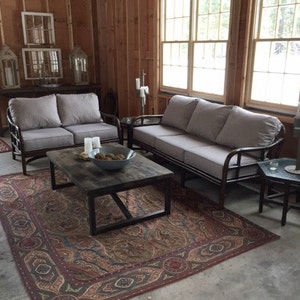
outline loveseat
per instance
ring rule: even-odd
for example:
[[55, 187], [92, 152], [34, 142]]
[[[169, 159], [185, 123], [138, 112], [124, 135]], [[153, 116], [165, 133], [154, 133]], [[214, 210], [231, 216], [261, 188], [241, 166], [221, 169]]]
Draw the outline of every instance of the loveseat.
[[120, 123], [117, 117], [100, 112], [99, 107], [99, 100], [96, 94], [92, 93], [84, 94], [53, 94], [35, 98], [11, 98], [8, 103], [7, 115], [12, 147], [12, 158], [15, 159], [19, 156], [21, 157], [23, 174], [26, 175], [26, 164], [35, 159], [46, 156], [46, 151], [84, 145], [84, 137], [100, 137], [101, 143], [112, 142], [120, 142], [121, 133], [120, 128]]
[[[223, 209], [227, 184], [258, 177], [257, 162], [279, 156], [281, 146], [284, 140], [285, 128], [278, 118], [268, 115], [251, 112], [238, 106], [225, 105], [191, 97], [175, 95], [170, 100], [163, 115], [154, 115], [140, 116], [133, 119], [128, 132], [128, 144], [130, 148], [138, 147], [146, 150], [180, 167], [183, 172], [181, 180], [183, 185], [186, 178], [186, 170], [220, 185], [219, 208]], [[151, 120], [157, 120], [156, 124]]]

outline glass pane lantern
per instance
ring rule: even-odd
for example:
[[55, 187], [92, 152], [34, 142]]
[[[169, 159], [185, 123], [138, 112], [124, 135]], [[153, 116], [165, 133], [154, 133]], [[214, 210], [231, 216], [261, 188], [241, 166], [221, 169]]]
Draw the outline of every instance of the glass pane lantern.
[[1, 86], [3, 89], [7, 89], [20, 87], [19, 73], [17, 56], [15, 55], [7, 45], [3, 45], [3, 47], [1, 51], [0, 52], [0, 63], [1, 77], [2, 81], [1, 82]]
[[84, 85], [89, 83], [88, 72], [88, 58], [87, 56], [82, 50], [79, 46], [75, 46], [70, 54], [69, 58], [70, 62], [71, 76], [72, 83], [76, 85]]

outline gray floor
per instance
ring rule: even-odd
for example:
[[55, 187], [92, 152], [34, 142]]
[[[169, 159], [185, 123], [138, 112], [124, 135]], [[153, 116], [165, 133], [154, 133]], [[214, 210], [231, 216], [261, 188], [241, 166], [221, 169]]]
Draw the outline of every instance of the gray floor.
[[[244, 186], [235, 186], [230, 189], [226, 202], [226, 207], [259, 225], [281, 236], [279, 240], [267, 244], [228, 260], [202, 272], [180, 281], [133, 298], [139, 300], [155, 299], [160, 300], [166, 299], [179, 300], [220, 299], [224, 300], [245, 299], [286, 299], [291, 300], [300, 298], [300, 257], [299, 253], [300, 245], [300, 211], [290, 210], [288, 214], [286, 226], [281, 227], [280, 223], [281, 213], [281, 208], [277, 206], [265, 206], [262, 214], [258, 214], [258, 194]], [[9, 300], [29, 299], [23, 287], [7, 242], [5, 234], [1, 225], [0, 230], [0, 300]], [[0, 154], [0, 175], [21, 172], [21, 162], [12, 161], [10, 153]], [[218, 192], [215, 186], [199, 179], [189, 181], [190, 187], [199, 191], [203, 195], [213, 200], [217, 200]], [[29, 170], [33, 170], [48, 167], [47, 159], [42, 159], [29, 164]]]

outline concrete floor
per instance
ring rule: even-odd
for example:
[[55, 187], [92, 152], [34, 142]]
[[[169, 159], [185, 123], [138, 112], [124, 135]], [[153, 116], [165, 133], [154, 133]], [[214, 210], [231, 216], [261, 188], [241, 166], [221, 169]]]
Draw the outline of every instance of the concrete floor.
[[[300, 257], [299, 253], [300, 245], [300, 211], [293, 209], [288, 212], [287, 223], [283, 228], [280, 224], [281, 214], [281, 206], [265, 206], [263, 213], [258, 214], [258, 194], [245, 186], [233, 186], [229, 191], [225, 204], [227, 208], [241, 215], [276, 234], [281, 235], [280, 239], [257, 248], [221, 263], [211, 268], [180, 281], [133, 298], [135, 300], [145, 300], [149, 299], [156, 300], [199, 300], [203, 299], [208, 300], [213, 299], [232, 300], [249, 299], [292, 300], [300, 299]], [[18, 274], [2, 226], [0, 226], [0, 300], [12, 300], [29, 299]], [[216, 186], [198, 178], [188, 182], [189, 186], [212, 200], [218, 200], [218, 190]], [[11, 160], [11, 153], [2, 153], [0, 157], [0, 175], [21, 172], [21, 163]], [[46, 158], [30, 163], [28, 170], [33, 170], [48, 167]], [[6, 141], [10, 141], [6, 136]]]

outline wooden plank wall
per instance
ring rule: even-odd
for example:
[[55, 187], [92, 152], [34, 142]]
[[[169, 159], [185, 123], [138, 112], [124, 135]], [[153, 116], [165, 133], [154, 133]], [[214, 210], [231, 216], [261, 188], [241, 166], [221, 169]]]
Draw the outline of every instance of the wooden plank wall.
[[61, 48], [62, 52], [62, 60], [64, 77], [63, 82], [70, 83], [69, 60], [69, 55], [74, 45], [79, 45], [88, 56], [90, 67], [89, 69], [91, 81], [94, 81], [94, 69], [95, 71], [94, 60], [93, 33], [91, 14], [91, 1], [89, 0], [11, 0], [0, 0], [0, 12], [2, 17], [1, 28], [1, 33], [0, 48], [5, 43], [11, 48], [18, 58], [21, 86], [28, 86], [34, 84], [30, 81], [25, 81], [24, 76], [22, 60], [22, 48], [25, 48], [22, 30], [21, 15], [21, 11], [36, 12], [49, 12], [54, 14], [54, 21], [56, 44], [54, 47]]
[[119, 117], [140, 114], [140, 104], [138, 96], [135, 89], [135, 78], [139, 77], [142, 70], [146, 72], [145, 81], [145, 85], [149, 86], [150, 93], [147, 97], [147, 103], [145, 109], [145, 113], [158, 113], [157, 99], [158, 85], [157, 67], [158, 69], [157, 42], [158, 34], [157, 30], [158, 14], [158, 1], [140, 0], [107, 0], [99, 1], [95, 0], [98, 8], [98, 34], [99, 46], [100, 74], [102, 90], [104, 94], [111, 89], [117, 94], [119, 106]]

